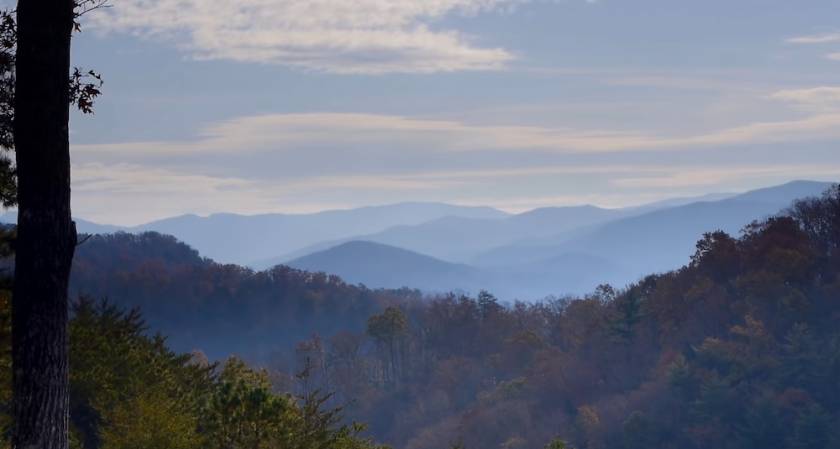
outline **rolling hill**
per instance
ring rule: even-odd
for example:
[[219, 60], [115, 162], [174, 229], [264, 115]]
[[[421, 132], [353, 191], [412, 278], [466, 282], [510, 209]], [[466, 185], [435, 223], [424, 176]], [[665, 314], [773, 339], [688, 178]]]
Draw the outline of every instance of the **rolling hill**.
[[464, 289], [472, 287], [481, 281], [480, 272], [465, 265], [451, 263], [403, 249], [378, 243], [363, 241], [352, 241], [288, 262], [288, 266], [305, 271], [324, 272], [337, 275], [347, 282], [374, 286], [380, 288], [393, 288], [410, 287], [443, 292], [453, 289]]
[[589, 291], [594, 286], [607, 280], [626, 277], [628, 270], [606, 259], [586, 254], [561, 254], [533, 263], [515, 266], [484, 269], [448, 262], [425, 255], [384, 244], [364, 241], [351, 241], [289, 262], [285, 265], [300, 270], [333, 274], [352, 284], [360, 284], [374, 288], [398, 289], [404, 287], [416, 288], [428, 293], [446, 293], [452, 291], [475, 295], [482, 290], [487, 290], [506, 300], [520, 299], [527, 300], [553, 295], [572, 294]]
[[139, 234], [123, 233], [93, 236], [78, 248], [73, 264], [69, 289], [71, 297], [84, 296], [97, 300], [106, 299], [112, 304], [127, 310], [139, 308], [150, 331], [168, 334], [168, 345], [179, 351], [201, 350], [212, 359], [223, 359], [233, 354], [261, 361], [289, 356], [296, 343], [316, 333], [327, 335], [340, 330], [362, 331], [369, 315], [414, 294], [410, 292], [375, 291], [346, 283], [336, 277], [304, 272], [287, 267], [279, 267], [259, 273], [236, 265], [224, 265], [200, 256], [196, 250], [170, 236], [150, 232]]
[[[401, 282], [409, 286], [437, 291], [457, 288], [474, 293], [481, 288], [489, 289], [504, 299], [536, 299], [549, 295], [588, 292], [601, 283], [623, 286], [649, 273], [668, 271], [686, 263], [694, 252], [696, 243], [704, 233], [720, 229], [734, 235], [754, 220], [779, 213], [797, 199], [820, 194], [831, 184], [805, 181], [796, 182], [718, 199], [691, 203], [671, 202], [674, 206], [612, 210], [591, 207], [542, 209], [502, 219], [488, 220], [444, 218], [420, 225], [395, 227], [379, 233], [360, 237], [368, 246], [363, 248], [356, 243], [332, 245], [327, 241], [312, 257], [302, 256], [290, 264], [309, 270], [330, 272], [372, 287], [396, 287]], [[395, 272], [416, 269], [396, 247], [410, 249], [413, 257], [435, 260], [435, 270], [421, 270], [423, 276]], [[389, 251], [370, 252], [371, 241], [388, 246]], [[444, 261], [455, 262], [469, 260], [468, 264], [447, 265]], [[495, 247], [491, 245], [502, 241], [514, 242]]]
[[512, 243], [530, 237], [542, 237], [587, 226], [606, 222], [621, 217], [631, 215], [631, 211], [619, 209], [605, 209], [592, 206], [542, 208], [503, 218], [477, 218], [451, 215], [420, 224], [395, 226], [377, 233], [358, 236], [336, 241], [320, 242], [292, 253], [262, 262], [255, 268], [265, 268], [299, 258], [308, 254], [325, 250], [345, 242], [357, 240], [375, 242], [410, 250], [455, 263], [464, 263], [469, 261], [476, 255], [487, 249]]
[[435, 203], [403, 203], [392, 205], [328, 211], [312, 214], [272, 214], [249, 216], [230, 214], [216, 214], [206, 217], [188, 215], [153, 222], [127, 230], [131, 232], [155, 231], [174, 236], [200, 251], [204, 255], [220, 262], [248, 265], [294, 251], [322, 241], [346, 238], [351, 236], [376, 232], [395, 226], [417, 224], [447, 216], [461, 216], [471, 218], [503, 218], [506, 214], [495, 209], [484, 207], [466, 207]]

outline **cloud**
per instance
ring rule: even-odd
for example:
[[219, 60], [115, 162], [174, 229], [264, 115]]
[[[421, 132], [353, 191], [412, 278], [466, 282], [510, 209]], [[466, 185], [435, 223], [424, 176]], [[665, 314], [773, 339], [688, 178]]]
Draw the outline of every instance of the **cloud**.
[[120, 0], [109, 10], [90, 16], [90, 24], [103, 32], [127, 32], [140, 36], [174, 42], [197, 58], [280, 64], [313, 70], [337, 73], [424, 73], [469, 70], [493, 70], [503, 67], [515, 57], [504, 49], [477, 45], [472, 38], [454, 30], [443, 30], [432, 27], [438, 19], [453, 14], [475, 14], [510, 8], [529, 0], [207, 0]]
[[786, 39], [786, 43], [810, 45], [819, 44], [840, 43], [840, 33], [836, 32], [830, 33], [800, 36]]
[[[479, 125], [451, 120], [436, 120], [389, 115], [341, 113], [273, 114], [238, 118], [212, 125], [201, 131], [195, 140], [178, 142], [139, 142], [74, 146], [74, 156], [117, 155], [124, 158], [226, 154], [230, 155], [312, 153], [383, 151], [388, 148], [392, 151], [461, 152], [491, 151], [512, 152], [533, 151], [565, 154], [655, 151], [801, 141], [813, 141], [840, 138], [840, 112], [830, 111], [801, 118], [779, 121], [756, 122], [702, 133], [672, 136], [660, 134], [630, 131], [597, 130], [505, 125]], [[803, 101], [819, 98], [827, 92], [836, 93], [831, 87], [820, 90], [784, 91], [774, 94], [775, 99]]]
[[840, 86], [821, 86], [810, 88], [781, 90], [770, 95], [771, 99], [784, 101], [792, 103], [803, 109], [823, 111], [831, 111], [840, 109]]
[[[590, 203], [608, 207], [622, 207], [684, 194], [689, 195], [724, 190], [735, 190], [783, 182], [795, 178], [835, 179], [840, 173], [840, 164], [790, 164], [725, 167], [686, 165], [605, 164], [596, 162], [588, 164], [569, 164], [534, 166], [513, 169], [488, 167], [465, 171], [461, 170], [420, 171], [403, 175], [375, 176], [351, 173], [335, 176], [315, 176], [302, 179], [278, 179], [260, 180], [206, 175], [132, 164], [77, 163], [73, 165], [74, 213], [83, 218], [109, 224], [132, 225], [189, 212], [204, 215], [219, 212], [248, 214], [278, 212], [306, 213], [330, 209], [413, 200], [435, 200], [467, 205], [488, 205], [515, 212], [539, 207]], [[570, 181], [565, 186], [557, 185], [549, 190], [498, 190], [499, 183], [528, 185], [559, 179]], [[593, 189], [581, 190], [574, 181], [597, 181]]]
[[[786, 42], [791, 44], [810, 45], [835, 44], [840, 43], [840, 32], [829, 33], [801, 36], [787, 39]], [[833, 61], [840, 61], [840, 52], [832, 52], [824, 55], [825, 59]]]
[[187, 172], [182, 172], [155, 167], [132, 164], [107, 164], [95, 163], [74, 163], [72, 167], [74, 215], [103, 223], [122, 225], [133, 225], [152, 220], [182, 214], [186, 211], [197, 212], [216, 211], [220, 205], [235, 212], [242, 212], [267, 210], [275, 206], [268, 201], [264, 193], [265, 186], [249, 180], [226, 177], [216, 177]]
[[[704, 193], [710, 188], [715, 190], [754, 187], [788, 180], [792, 177], [837, 176], [839, 159], [806, 166], [789, 163], [788, 151], [808, 151], [809, 146], [785, 147], [786, 143], [834, 141], [840, 136], [840, 113], [828, 109], [786, 121], [762, 122], [685, 135], [527, 126], [474, 124], [463, 121], [357, 113], [272, 114], [237, 118], [209, 125], [191, 140], [82, 145], [72, 145], [74, 208], [80, 217], [119, 224], [133, 224], [187, 212], [205, 214], [217, 212], [256, 213], [279, 211], [307, 212], [330, 208], [405, 201], [450, 201], [474, 204], [482, 203], [515, 210], [532, 207], [593, 201], [613, 207], [676, 194]], [[770, 99], [803, 105], [837, 94], [834, 87], [777, 91]], [[758, 147], [768, 159], [754, 159]]]
[[72, 164], [74, 212], [81, 217], [103, 223], [123, 225], [133, 225], [185, 213], [208, 214], [222, 212], [247, 214], [275, 212], [282, 209], [286, 212], [314, 212], [329, 208], [347, 207], [345, 202], [324, 202], [324, 198], [337, 190], [354, 194], [388, 191], [404, 194], [434, 190], [453, 190], [467, 182], [456, 176], [434, 179], [423, 176], [374, 176], [352, 173], [330, 176], [310, 176], [299, 178], [254, 179], [229, 176], [216, 176], [149, 165], [122, 163], [85, 162]]
[[[835, 44], [840, 43], [840, 32], [831, 32], [822, 34], [808, 35], [790, 38], [785, 41], [790, 44], [811, 45]], [[836, 61], [840, 61], [840, 52], [833, 52], [824, 55], [825, 59]]]

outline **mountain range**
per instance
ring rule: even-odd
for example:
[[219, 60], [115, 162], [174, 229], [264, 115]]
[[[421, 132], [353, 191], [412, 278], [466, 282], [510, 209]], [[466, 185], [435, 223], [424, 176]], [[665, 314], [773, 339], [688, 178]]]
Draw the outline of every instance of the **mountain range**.
[[[461, 290], [470, 293], [486, 288], [504, 299], [535, 299], [550, 295], [586, 293], [602, 282], [622, 286], [646, 274], [670, 270], [687, 263], [701, 234], [719, 229], [735, 235], [751, 221], [780, 212], [797, 199], [821, 194], [831, 184], [811, 181], [798, 181], [739, 194], [713, 194], [695, 198], [675, 198], [638, 207], [611, 209], [587, 206], [542, 208], [514, 215], [488, 207], [468, 207], [437, 203], [408, 203], [306, 214], [270, 214], [250, 216], [217, 213], [206, 217], [184, 215], [132, 227], [119, 227], [76, 220], [80, 232], [97, 234], [154, 231], [175, 236], [207, 257], [223, 263], [233, 263], [263, 270], [280, 263], [308, 271], [323, 271], [372, 288], [397, 288], [405, 286], [435, 292]], [[14, 221], [14, 213], [6, 213], [0, 220]]]
[[[731, 196], [711, 197], [692, 202], [679, 201], [628, 209], [601, 209], [590, 206], [540, 209], [522, 214], [490, 219], [447, 217], [418, 225], [394, 227], [378, 233], [358, 237], [347, 242], [329, 242], [313, 248], [311, 254], [281, 261], [296, 268], [329, 272], [372, 287], [395, 287], [406, 285], [432, 291], [462, 290], [471, 293], [484, 288], [505, 299], [533, 299], [551, 295], [576, 294], [588, 292], [601, 283], [623, 286], [647, 274], [668, 271], [687, 263], [694, 252], [696, 243], [704, 233], [719, 230], [735, 235], [754, 220], [780, 213], [796, 199], [819, 195], [831, 184], [815, 182], [798, 181], [782, 185]], [[422, 276], [405, 269], [414, 265]], [[415, 263], [406, 262], [411, 254]], [[389, 259], [400, 263], [389, 264]]]
[[[483, 219], [493, 219], [507, 217], [507, 213], [488, 207], [470, 207], [436, 203], [401, 203], [393, 205], [374, 206], [343, 210], [331, 210], [310, 214], [281, 214], [243, 215], [224, 213], [210, 215], [205, 217], [189, 214], [154, 221], [136, 226], [124, 227], [100, 224], [76, 218], [79, 233], [102, 234], [118, 232], [140, 233], [150, 231], [171, 235], [198, 250], [202, 255], [221, 263], [266, 267], [265, 261], [323, 242], [376, 232], [395, 226], [419, 224], [447, 216]], [[0, 216], [0, 222], [11, 223], [15, 221], [16, 213], [11, 211]]]

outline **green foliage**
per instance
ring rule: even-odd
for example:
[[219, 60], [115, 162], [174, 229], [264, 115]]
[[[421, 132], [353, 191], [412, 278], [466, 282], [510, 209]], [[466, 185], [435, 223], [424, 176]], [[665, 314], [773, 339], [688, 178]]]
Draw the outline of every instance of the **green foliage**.
[[373, 316], [368, 321], [367, 333], [377, 341], [389, 345], [406, 333], [407, 327], [407, 319], [404, 313], [398, 307], [388, 307], [382, 314]]
[[291, 398], [274, 394], [267, 376], [265, 372], [251, 370], [240, 360], [233, 358], [226, 362], [218, 378], [218, 384], [207, 399], [202, 415], [203, 419], [202, 426], [206, 436], [205, 447], [222, 449], [231, 448], [262, 448], [277, 447], [284, 438], [294, 433], [295, 413], [296, 406]]
[[327, 409], [323, 408], [330, 396], [313, 393], [297, 400], [290, 395], [274, 393], [266, 371], [253, 370], [240, 360], [232, 358], [225, 363], [218, 378], [218, 384], [209, 397], [201, 414], [204, 443], [202, 447], [224, 449], [234, 448], [267, 449], [369, 449], [384, 448], [361, 436], [366, 427], [358, 424], [341, 425], [340, 409]]
[[[239, 359], [230, 359], [220, 368], [204, 363], [191, 355], [175, 353], [168, 349], [164, 337], [147, 335], [140, 315], [137, 311], [124, 312], [107, 303], [81, 299], [73, 304], [70, 328], [71, 388], [71, 447], [78, 449], [342, 449], [383, 449], [361, 435], [365, 428], [359, 424], [341, 425], [341, 409], [324, 409], [325, 397], [315, 396], [300, 398], [274, 392], [266, 372], [252, 369]], [[9, 425], [10, 378], [8, 310], [8, 290], [0, 290], [0, 398], [3, 406], [0, 415], [4, 428]]]
[[384, 354], [385, 371], [382, 377], [386, 384], [393, 385], [399, 380], [403, 366], [400, 364], [404, 347], [401, 344], [408, 333], [408, 323], [407, 318], [403, 311], [396, 307], [390, 306], [381, 314], [372, 316], [368, 321], [367, 334], [374, 339]]
[[198, 449], [206, 446], [202, 445], [197, 431], [196, 418], [189, 410], [184, 410], [175, 399], [163, 392], [152, 389], [138, 395], [119, 402], [108, 414], [106, 424], [100, 428], [102, 445], [103, 449], [141, 448], [146, 449]]
[[544, 449], [573, 449], [569, 446], [568, 446], [566, 442], [560, 439], [555, 439], [550, 442], [544, 446]]
[[[181, 424], [196, 408], [200, 395], [212, 386], [210, 369], [191, 364], [189, 355], [178, 355], [169, 350], [161, 336], [148, 337], [144, 334], [145, 326], [137, 311], [123, 312], [111, 305], [82, 298], [71, 306], [73, 318], [70, 324], [71, 401], [72, 421], [85, 448], [98, 447], [104, 437], [109, 436], [112, 442], [128, 438], [135, 440], [156, 427], [136, 427], [155, 423], [172, 415], [172, 425]], [[101, 432], [102, 425], [123, 426], [125, 431]], [[137, 407], [137, 422], [127, 422], [131, 415], [132, 406]]]

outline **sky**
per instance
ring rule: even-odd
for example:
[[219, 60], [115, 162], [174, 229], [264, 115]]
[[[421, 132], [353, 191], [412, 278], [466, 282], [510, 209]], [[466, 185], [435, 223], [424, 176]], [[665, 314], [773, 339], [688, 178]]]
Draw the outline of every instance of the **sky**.
[[88, 13], [74, 42], [74, 65], [99, 70], [106, 82], [94, 116], [73, 115], [71, 126], [74, 215], [102, 223], [129, 225], [180, 214], [304, 212], [409, 201], [431, 201], [490, 206], [514, 212], [540, 207], [585, 204], [620, 207], [672, 197], [747, 190], [797, 179], [840, 180], [840, 17], [835, 0], [708, 0], [700, 1], [638, 0], [113, 0], [110, 8]]

